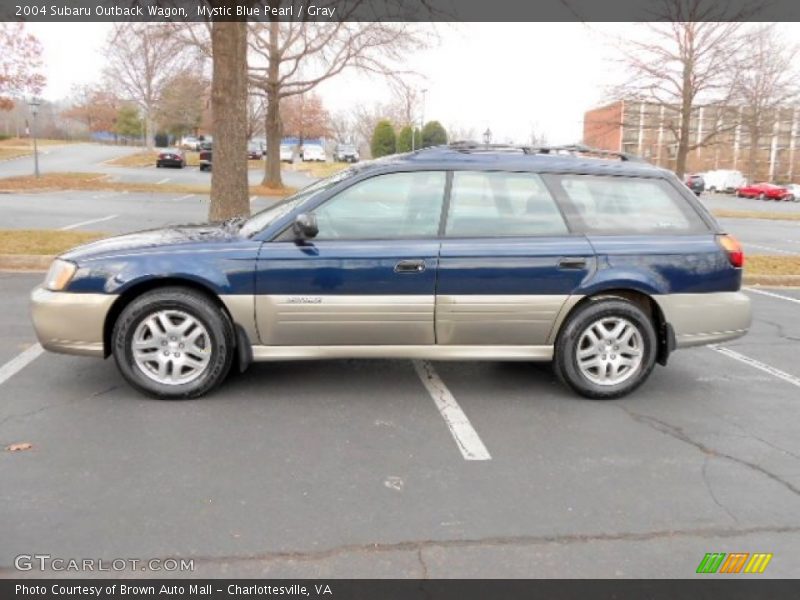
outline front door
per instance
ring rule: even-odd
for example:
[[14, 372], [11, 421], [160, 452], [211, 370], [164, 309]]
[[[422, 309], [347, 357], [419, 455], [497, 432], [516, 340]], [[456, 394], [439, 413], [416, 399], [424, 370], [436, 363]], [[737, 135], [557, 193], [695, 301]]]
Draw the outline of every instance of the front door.
[[412, 172], [379, 175], [356, 183], [313, 210], [320, 231], [314, 239], [301, 243], [289, 240], [263, 243], [258, 263], [256, 287], [256, 316], [262, 344], [291, 346], [433, 344], [435, 293], [439, 246], [437, 237], [445, 187], [445, 174], [441, 172]]
[[574, 300], [573, 294], [585, 277], [596, 268], [592, 247], [583, 235], [571, 235], [557, 205], [538, 175], [530, 173], [474, 172], [454, 172], [450, 202], [440, 256], [436, 313], [437, 343], [453, 345], [547, 345], [553, 326], [566, 303]]

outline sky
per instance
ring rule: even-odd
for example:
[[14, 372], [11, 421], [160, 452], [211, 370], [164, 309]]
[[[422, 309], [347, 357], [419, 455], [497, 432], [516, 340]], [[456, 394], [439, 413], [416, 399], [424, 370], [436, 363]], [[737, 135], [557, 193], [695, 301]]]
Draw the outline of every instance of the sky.
[[[633, 35], [642, 28], [636, 24], [566, 23], [459, 23], [436, 25], [440, 39], [436, 46], [407, 56], [407, 68], [420, 73], [419, 88], [427, 90], [424, 111], [425, 120], [438, 119], [448, 130], [473, 131], [478, 137], [488, 128], [496, 142], [527, 142], [533, 130], [554, 144], [577, 142], [582, 138], [582, 119], [585, 111], [601, 104], [607, 99], [607, 88], [622, 77], [613, 42], [615, 37]], [[32, 23], [27, 26], [42, 42], [48, 82], [44, 97], [55, 100], [68, 96], [73, 85], [99, 81], [104, 64], [102, 50], [111, 25], [107, 23]], [[351, 72], [321, 84], [318, 91], [330, 113], [344, 112], [356, 105], [390, 101], [391, 95], [388, 84]], [[785, 25], [794, 37], [800, 40], [800, 24]]]

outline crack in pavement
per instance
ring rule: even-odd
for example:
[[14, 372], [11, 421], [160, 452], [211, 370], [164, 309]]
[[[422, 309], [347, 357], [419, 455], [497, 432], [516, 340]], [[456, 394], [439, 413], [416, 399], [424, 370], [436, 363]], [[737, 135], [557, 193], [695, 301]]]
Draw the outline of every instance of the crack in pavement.
[[[636, 532], [507, 536], [445, 540], [422, 540], [385, 543], [349, 544], [321, 550], [305, 551], [276, 551], [250, 555], [210, 557], [204, 556], [180, 555], [180, 558], [195, 560], [195, 565], [202, 564], [253, 562], [300, 561], [309, 562], [323, 560], [349, 554], [361, 554], [399, 552], [415, 552], [418, 560], [422, 557], [420, 551], [433, 548], [445, 549], [479, 547], [501, 547], [528, 546], [548, 544], [583, 544], [595, 542], [633, 542], [686, 537], [715, 538], [726, 538], [756, 534], [791, 534], [800, 533], [800, 526], [759, 526], [747, 528], [726, 528], [720, 527], [689, 529], [673, 529]], [[0, 567], [0, 576], [11, 573], [19, 573], [12, 567]], [[124, 576], [126, 571], [118, 571], [119, 576]]]
[[706, 455], [702, 466], [701, 473], [702, 478], [709, 495], [717, 506], [721, 508], [734, 522], [739, 523], [738, 519], [717, 497], [714, 492], [711, 484], [708, 478], [707, 469], [710, 457]]
[[694, 447], [708, 456], [722, 458], [738, 464], [763, 475], [781, 485], [795, 495], [800, 497], [800, 488], [760, 465], [714, 449], [692, 438], [681, 428], [651, 416], [643, 415], [629, 410], [623, 406], [616, 405], [633, 420], [671, 437]]
[[429, 579], [429, 573], [428, 568], [426, 564], [422, 555], [422, 547], [417, 549], [417, 559], [420, 564], [422, 573], [420, 579]]

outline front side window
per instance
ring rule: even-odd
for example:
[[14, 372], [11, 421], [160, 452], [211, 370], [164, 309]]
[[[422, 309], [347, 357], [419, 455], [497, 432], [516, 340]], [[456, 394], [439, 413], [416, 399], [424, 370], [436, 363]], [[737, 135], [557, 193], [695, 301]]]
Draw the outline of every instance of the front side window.
[[568, 229], [556, 204], [538, 175], [530, 173], [490, 172], [460, 172], [454, 172], [446, 234], [450, 237], [546, 236], [568, 234]]
[[665, 181], [658, 179], [631, 178], [582, 175], [563, 175], [558, 180], [569, 201], [569, 212], [578, 222], [577, 228], [589, 233], [610, 234], [694, 233], [707, 231], [707, 227], [695, 210], [680, 194]]
[[435, 237], [438, 232], [446, 178], [444, 172], [419, 171], [406, 173], [394, 173], [377, 176], [357, 183], [338, 194], [313, 211], [316, 217], [319, 232], [315, 239], [322, 240], [349, 239], [386, 239]]

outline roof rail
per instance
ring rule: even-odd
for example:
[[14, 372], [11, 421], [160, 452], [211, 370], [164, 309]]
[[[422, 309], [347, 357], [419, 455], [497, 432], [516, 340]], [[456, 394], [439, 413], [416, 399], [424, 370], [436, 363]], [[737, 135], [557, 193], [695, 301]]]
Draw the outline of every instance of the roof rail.
[[614, 157], [623, 161], [638, 162], [646, 162], [642, 158], [626, 153], [594, 148], [581, 144], [577, 144], [550, 146], [537, 146], [506, 144], [483, 144], [471, 141], [459, 141], [449, 144], [450, 149], [465, 153], [476, 152], [521, 152], [525, 154], [557, 154], [586, 155], [600, 157]]

